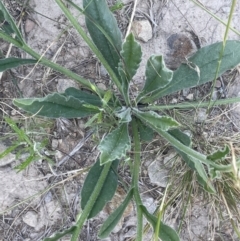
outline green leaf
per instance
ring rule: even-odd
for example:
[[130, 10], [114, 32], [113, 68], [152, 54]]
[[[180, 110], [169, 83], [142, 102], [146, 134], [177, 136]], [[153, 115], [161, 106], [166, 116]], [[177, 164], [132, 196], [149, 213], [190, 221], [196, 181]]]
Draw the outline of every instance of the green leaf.
[[[177, 148], [175, 148], [176, 150], [189, 167], [194, 171], [196, 171], [197, 175], [197, 179], [200, 184], [205, 190], [211, 193], [215, 193], [216, 192], [204, 168], [202, 163], [198, 160], [192, 157], [191, 157]], [[182, 132], [178, 129], [173, 129], [175, 130], [170, 130], [167, 132], [183, 144], [190, 147], [191, 143], [189, 136]]]
[[76, 226], [73, 226], [69, 228], [64, 230], [65, 231], [55, 233], [53, 237], [43, 239], [43, 241], [57, 241], [61, 238], [67, 235], [68, 234], [73, 234], [74, 230], [75, 232]]
[[134, 36], [131, 32], [127, 37], [125, 42], [123, 44], [122, 51], [120, 52], [122, 57], [121, 62], [119, 62], [119, 68], [121, 68], [124, 72], [128, 84], [136, 73], [138, 68], [141, 61], [142, 54], [141, 47], [135, 40]]
[[84, 103], [100, 107], [102, 106], [102, 102], [100, 98], [97, 95], [89, 93], [89, 92], [81, 90], [71, 87], [66, 89], [64, 95], [67, 96], [71, 96], [75, 98], [76, 98]]
[[[105, 0], [100, 0], [96, 1], [90, 0], [83, 0], [84, 13], [86, 14], [86, 25], [92, 39], [94, 43], [102, 54], [105, 59], [111, 67], [111, 68], [115, 73], [118, 77], [118, 65], [120, 58], [120, 53], [122, 46], [122, 38], [121, 33], [118, 27], [117, 22], [112, 13], [109, 9], [107, 4]], [[100, 25], [100, 30], [99, 28]]]
[[12, 57], [8, 58], [0, 59], [0, 72], [2, 72], [12, 68], [15, 68], [22, 65], [33, 64], [37, 63], [37, 60], [31, 59], [24, 59]]
[[[0, 159], [4, 157], [13, 151], [19, 146], [23, 144], [20, 142], [16, 142], [18, 143], [14, 144], [6, 149], [2, 152], [0, 154]], [[0, 161], [1, 163], [1, 159]]]
[[[89, 104], [84, 101], [80, 98], [80, 99], [67, 95], [68, 91], [64, 94], [54, 93], [42, 98], [34, 98], [16, 99], [12, 102], [17, 106], [30, 113], [51, 118], [60, 118], [58, 117], [71, 118], [84, 117], [98, 113], [100, 111], [96, 109], [90, 108], [85, 107], [84, 104]], [[96, 101], [90, 100], [83, 99], [89, 102]]]
[[27, 168], [27, 165], [28, 167], [30, 163], [33, 162], [36, 157], [33, 152], [25, 161], [15, 167], [16, 171], [17, 169], [18, 171], [19, 172]]
[[148, 142], [152, 140], [154, 136], [154, 131], [148, 126], [144, 124], [141, 120], [137, 119], [137, 123], [140, 136], [141, 140], [144, 141]]
[[[214, 79], [219, 59], [219, 54], [221, 50], [222, 46], [222, 41], [202, 48], [196, 52], [193, 56], [188, 59], [188, 64], [183, 64], [175, 71], [174, 71], [172, 80], [165, 88], [161, 89], [156, 93], [148, 98], [145, 98], [141, 103], [148, 103], [156, 100], [162, 97], [183, 89], [201, 85]], [[218, 72], [218, 76], [222, 75], [226, 71], [233, 68], [240, 63], [240, 41], [227, 40], [221, 64], [220, 71]]]
[[103, 239], [104, 238], [108, 237], [108, 236], [112, 230], [113, 230], [120, 220], [125, 210], [129, 203], [132, 198], [133, 194], [133, 189], [131, 189], [128, 193], [125, 199], [121, 204], [107, 219], [103, 224], [98, 234], [99, 238]]
[[119, 63], [118, 71], [122, 81], [122, 92], [125, 96], [124, 95], [125, 99], [128, 99], [129, 89], [129, 84], [133, 77], [135, 75], [141, 61], [142, 54], [140, 45], [135, 41], [134, 35], [131, 32], [127, 37], [125, 42], [123, 44], [122, 50], [120, 53], [122, 58], [121, 59]]
[[157, 113], [152, 111], [142, 112], [135, 108], [133, 108], [133, 112], [135, 116], [139, 118], [142, 122], [146, 124], [150, 127], [154, 127], [159, 128], [164, 131], [166, 131], [170, 129], [170, 128], [174, 128], [179, 127], [180, 124], [172, 118], [171, 117], [163, 116], [158, 115]]
[[[159, 238], [163, 241], [180, 241], [180, 239], [176, 231], [169, 226], [165, 224], [161, 221], [160, 223]], [[152, 226], [154, 231], [157, 225], [157, 217], [153, 215], [148, 212], [145, 206], [141, 205], [140, 206], [142, 210], [144, 215], [148, 221]]]
[[123, 106], [121, 109], [114, 112], [115, 116], [116, 116], [121, 119], [122, 124], [123, 123], [127, 123], [131, 121], [132, 120], [131, 115], [131, 108], [127, 108]]
[[[97, 215], [103, 208], [107, 202], [111, 200], [116, 190], [118, 182], [117, 169], [119, 161], [115, 160], [116, 161], [113, 161], [109, 172], [104, 183], [100, 193], [99, 193], [98, 197], [95, 202], [90, 213], [89, 214], [88, 219], [89, 219]], [[104, 166], [100, 165], [100, 161], [98, 158], [98, 160], [92, 167], [88, 173], [88, 174], [84, 182], [84, 184], [81, 193], [81, 208], [84, 209], [84, 208], [88, 202], [91, 195], [98, 181]]]
[[165, 66], [165, 63], [162, 56], [155, 56], [155, 55], [150, 57], [147, 63], [146, 70], [146, 74], [145, 72], [146, 78], [144, 87], [141, 92], [137, 98], [138, 102], [142, 97], [142, 102], [144, 102], [144, 96], [151, 96], [157, 93], [166, 86], [167, 86], [172, 79], [173, 75], [173, 72]]
[[116, 129], [110, 133], [106, 136], [104, 138], [100, 143], [98, 147], [101, 153], [100, 157], [100, 161], [101, 165], [114, 160], [116, 159], [120, 159], [121, 157], [125, 156], [127, 151], [130, 150], [130, 138], [128, 132], [128, 125], [127, 123], [123, 123]]
[[0, 31], [2, 31], [8, 35], [12, 37], [13, 37], [12, 34], [15, 34], [16, 36], [15, 38], [23, 44], [24, 42], [24, 41], [21, 34], [11, 16], [8, 11], [3, 4], [1, 0], [0, 2]]
[[226, 147], [222, 150], [219, 150], [215, 152], [210, 155], [207, 156], [207, 160], [208, 159], [212, 161], [221, 160], [221, 159], [226, 157], [226, 155], [228, 155], [230, 151], [228, 146], [224, 146]]

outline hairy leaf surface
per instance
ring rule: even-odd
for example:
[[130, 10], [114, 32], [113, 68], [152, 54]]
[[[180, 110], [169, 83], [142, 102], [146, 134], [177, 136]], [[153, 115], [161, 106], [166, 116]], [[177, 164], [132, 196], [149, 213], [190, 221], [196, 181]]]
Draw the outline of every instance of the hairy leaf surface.
[[100, 143], [98, 147], [101, 153], [100, 156], [100, 161], [101, 165], [114, 160], [116, 159], [120, 159], [122, 157], [126, 155], [126, 153], [130, 148], [130, 138], [128, 132], [128, 124], [126, 123], [122, 123], [119, 127], [110, 133], [106, 136], [104, 138]]
[[125, 210], [132, 198], [133, 194], [133, 189], [131, 189], [128, 193], [125, 199], [117, 209], [108, 217], [106, 221], [105, 221], [100, 229], [98, 236], [102, 239], [108, 237], [108, 236], [112, 230], [113, 230], [120, 220]]
[[[88, 219], [89, 219], [97, 215], [103, 208], [107, 202], [111, 200], [116, 190], [118, 182], [117, 171], [119, 160], [114, 160], [105, 181], [96, 201], [95, 202], [90, 213], [89, 214]], [[98, 160], [92, 167], [88, 173], [88, 174], [84, 182], [84, 184], [81, 193], [81, 208], [84, 209], [90, 198], [95, 187], [99, 180], [102, 171], [104, 167], [103, 165], [100, 165], [100, 161], [98, 158]]]

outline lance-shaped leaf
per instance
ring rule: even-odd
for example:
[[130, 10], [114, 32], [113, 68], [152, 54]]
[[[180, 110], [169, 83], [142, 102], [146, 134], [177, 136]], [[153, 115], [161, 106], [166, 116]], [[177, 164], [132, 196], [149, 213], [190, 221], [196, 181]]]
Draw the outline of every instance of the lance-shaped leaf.
[[226, 157], [226, 155], [228, 155], [230, 151], [228, 146], [224, 146], [226, 147], [222, 150], [219, 150], [207, 156], [207, 160], [208, 159], [212, 161], [221, 160], [221, 159]]
[[84, 97], [75, 98], [67, 93], [71, 93], [75, 92], [71, 90], [67, 90], [64, 94], [54, 93], [42, 98], [36, 98], [16, 99], [12, 102], [17, 106], [30, 113], [51, 118], [57, 118], [61, 117], [70, 118], [84, 117], [95, 114], [101, 112], [96, 108], [89, 108], [83, 105], [86, 104], [90, 104], [93, 102], [99, 104], [96, 100], [96, 98], [93, 94], [92, 100], [90, 97], [90, 94], [82, 93], [87, 95], [85, 100]]
[[[174, 229], [173, 229], [169, 226], [165, 224], [161, 221], [160, 223], [159, 238], [163, 241], [180, 241], [180, 239], [178, 235]], [[145, 206], [141, 205], [140, 206], [142, 210], [144, 215], [148, 221], [152, 226], [155, 231], [157, 224], [157, 217], [153, 215], [148, 212]]]
[[84, 0], [83, 3], [84, 11], [86, 15], [86, 25], [92, 39], [94, 43], [102, 54], [105, 59], [111, 67], [114, 72], [118, 77], [118, 65], [120, 58], [120, 53], [122, 46], [122, 38], [121, 33], [118, 27], [117, 22], [112, 13], [109, 9], [106, 0], [100, 0], [96, 1], [90, 0]]
[[120, 63], [119, 64], [119, 68], [123, 69], [126, 77], [126, 79], [129, 83], [133, 77], [136, 73], [138, 68], [141, 61], [142, 54], [141, 47], [135, 40], [134, 36], [131, 32], [127, 37], [125, 42], [123, 44], [122, 51], [120, 52], [122, 58]]
[[156, 112], [150, 111], [144, 112], [137, 110], [139, 109], [134, 108], [133, 111], [134, 115], [139, 118], [142, 122], [146, 124], [150, 127], [154, 127], [159, 128], [164, 131], [166, 131], [170, 129], [170, 128], [174, 128], [179, 127], [180, 124], [172, 118], [171, 117], [163, 116], [158, 115]]
[[37, 63], [37, 60], [31, 59], [24, 59], [12, 57], [8, 58], [0, 59], [0, 72], [6, 71], [6, 70], [17, 67], [22, 65], [33, 64]]
[[155, 56], [151, 56], [147, 62], [146, 71], [145, 76], [146, 74], [146, 78], [144, 87], [141, 92], [137, 98], [138, 101], [145, 96], [151, 96], [159, 92], [160, 89], [162, 89], [169, 84], [169, 83], [172, 79], [173, 73], [171, 70], [166, 67], [162, 56], [157, 56], [153, 55]]
[[0, 3], [0, 31], [2, 31], [8, 35], [10, 35], [12, 37], [11, 35], [14, 34], [17, 36], [15, 38], [22, 43], [24, 43], [24, 41], [21, 34], [11, 16], [8, 11], [5, 7], [1, 0]]
[[108, 236], [112, 230], [113, 230], [120, 220], [125, 210], [129, 203], [132, 198], [133, 194], [133, 189], [131, 189], [128, 193], [125, 199], [122, 203], [107, 219], [103, 224], [101, 228], [100, 229], [98, 236], [102, 239], [108, 237]]
[[[97, 215], [103, 208], [107, 202], [111, 200], [116, 190], [118, 182], [117, 169], [119, 161], [115, 160], [114, 162], [113, 160], [111, 167], [103, 185], [103, 186], [89, 214], [88, 219], [89, 219]], [[103, 165], [100, 165], [100, 161], [98, 158], [98, 160], [92, 167], [88, 173], [88, 174], [84, 182], [84, 184], [81, 193], [81, 208], [84, 209], [89, 200], [90, 197], [95, 187], [99, 180], [99, 178], [104, 167]]]
[[[192, 170], [196, 171], [197, 175], [197, 179], [200, 184], [205, 190], [211, 193], [215, 193], [216, 192], [208, 176], [207, 175], [202, 163], [198, 160], [194, 158], [189, 156], [185, 153], [183, 152], [179, 149], [175, 148], [179, 154], [186, 163]], [[190, 147], [191, 145], [191, 141], [189, 137], [189, 136], [182, 132], [178, 129], [173, 129], [175, 130], [169, 130], [168, 133], [170, 134], [178, 140], [185, 145]]]
[[121, 58], [119, 64], [118, 70], [121, 77], [122, 83], [122, 92], [125, 96], [125, 100], [128, 99], [129, 89], [129, 84], [133, 77], [135, 75], [141, 61], [142, 53], [140, 45], [135, 41], [134, 35], [131, 33], [127, 36], [126, 40], [123, 45], [121, 53]]
[[61, 238], [67, 235], [72, 234], [73, 234], [76, 228], [76, 226], [73, 226], [61, 232], [58, 232], [53, 235], [53, 237], [43, 239], [43, 241], [57, 241]]
[[130, 148], [130, 138], [128, 132], [128, 125], [127, 123], [123, 123], [116, 129], [110, 133], [106, 136], [104, 138], [100, 143], [98, 147], [101, 153], [100, 156], [100, 161], [101, 165], [114, 160], [116, 159], [120, 159], [122, 157], [126, 155], [126, 153]]
[[[222, 46], [222, 41], [202, 48], [196, 52], [193, 56], [188, 59], [188, 64], [183, 64], [174, 72], [172, 80], [165, 88], [161, 89], [156, 93], [141, 101], [143, 103], [147, 103], [155, 101], [159, 98], [172, 93], [183, 89], [192, 87], [200, 85], [213, 80], [215, 77], [217, 67], [219, 59], [219, 54], [221, 50]], [[218, 76], [220, 76], [226, 71], [233, 68], [240, 63], [240, 41], [234, 41], [230, 40], [226, 42], [225, 50], [221, 62], [220, 71], [219, 69]]]

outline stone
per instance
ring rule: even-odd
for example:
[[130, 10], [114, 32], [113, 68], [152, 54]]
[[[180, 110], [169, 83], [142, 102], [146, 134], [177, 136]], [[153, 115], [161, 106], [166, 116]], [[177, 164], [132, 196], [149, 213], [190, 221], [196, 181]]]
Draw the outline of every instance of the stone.
[[142, 20], [138, 21], [133, 21], [132, 28], [132, 30], [136, 38], [136, 39], [140, 40], [144, 42], [148, 42], [152, 37], [153, 36], [152, 29], [150, 22], [147, 20]]
[[101, 76], [102, 76], [106, 77], [108, 74], [108, 73], [104, 66], [101, 64], [100, 67], [100, 72]]
[[[15, 162], [15, 155], [11, 153], [8, 153], [7, 155], [2, 158], [0, 158], [0, 167], [6, 166], [7, 165], [13, 162], [14, 160]], [[0, 143], [0, 154], [4, 152], [7, 148], [4, 144]]]
[[25, 22], [25, 23], [24, 27], [25, 33], [27, 33], [31, 32], [34, 28], [36, 24], [31, 20], [29, 19], [28, 18]]
[[195, 120], [197, 123], [201, 123], [205, 121], [206, 120], [208, 115], [207, 114], [207, 110], [203, 108], [199, 108], [197, 111], [196, 115]]
[[38, 220], [38, 214], [36, 212], [32, 211], [28, 211], [23, 217], [23, 219], [22, 217], [24, 223], [25, 223], [29, 226], [35, 228], [37, 226]]
[[103, 90], [107, 90], [107, 89], [106, 85], [102, 83], [98, 83], [97, 86], [99, 88]]
[[58, 146], [58, 140], [56, 139], [52, 139], [52, 150], [56, 150]]
[[168, 182], [168, 178], [169, 170], [166, 168], [164, 166], [160, 161], [157, 160], [153, 162], [152, 163], [148, 168], [148, 173], [151, 183], [155, 184], [162, 187], [166, 187]]
[[78, 90], [78, 86], [76, 82], [70, 79], [58, 79], [57, 87], [57, 91], [60, 93], [66, 92], [65, 91], [66, 89], [72, 87], [77, 88]]
[[186, 98], [188, 100], [193, 100], [194, 96], [193, 93], [191, 93], [187, 95]]
[[217, 80], [215, 84], [215, 88], [221, 88], [222, 86], [222, 84], [220, 80]]

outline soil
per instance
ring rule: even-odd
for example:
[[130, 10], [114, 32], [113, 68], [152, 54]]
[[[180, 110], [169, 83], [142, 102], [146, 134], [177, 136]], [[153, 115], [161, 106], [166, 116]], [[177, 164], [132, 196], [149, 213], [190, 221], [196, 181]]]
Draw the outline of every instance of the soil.
[[[19, 155], [15, 152], [8, 155], [0, 164], [0, 241], [37, 241], [50, 236], [56, 231], [65, 229], [75, 223], [77, 214], [80, 210], [79, 195], [87, 172], [87, 168], [95, 162], [98, 152], [96, 148], [98, 142], [84, 126], [85, 120], [71, 120], [59, 119], [55, 121], [43, 120], [36, 118], [26, 118], [23, 113], [13, 107], [12, 99], [18, 97], [39, 97], [55, 91], [61, 92], [72, 86], [78, 88], [78, 84], [51, 70], [38, 65], [33, 67], [22, 67], [3, 73], [0, 79], [0, 152], [8, 147], [16, 140], [16, 136], [5, 123], [3, 116], [9, 116], [17, 122], [18, 126], [29, 132], [32, 139], [36, 143], [40, 143], [44, 137], [49, 141], [42, 149], [38, 159], [25, 170], [18, 173], [15, 167], [26, 159], [26, 152]], [[168, 67], [174, 70], [199, 48], [223, 40], [225, 26], [215, 19], [189, 0], [177, 0], [173, 1], [159, 0], [138, 0], [134, 21], [149, 21], [151, 29], [144, 30], [152, 33], [152, 38], [146, 42], [139, 40], [143, 53], [142, 62], [131, 87], [133, 93], [143, 85], [146, 62], [152, 54], [163, 54]], [[3, 0], [5, 4], [17, 22], [26, 41], [33, 49], [54, 61], [93, 81], [101, 88], [106, 89], [109, 84], [109, 79], [107, 73], [75, 31], [69, 27], [66, 17], [62, 13], [55, 1], [41, 0], [20, 1], [16, 0]], [[186, 210], [184, 219], [180, 207], [185, 197], [181, 197], [167, 211], [164, 221], [176, 229], [182, 224], [180, 236], [182, 241], [221, 240], [229, 241], [238, 239], [231, 225], [228, 213], [224, 210], [220, 215], [215, 206], [215, 202], [208, 202], [205, 196], [199, 195], [194, 197]], [[190, 128], [191, 135], [199, 136], [197, 146], [201, 152], [204, 148], [199, 143], [205, 138], [209, 141], [218, 139], [212, 145], [223, 147], [225, 142], [231, 140], [237, 147], [240, 128], [239, 124], [240, 114], [239, 105], [214, 108], [209, 117], [205, 120], [205, 108], [176, 114], [189, 128], [187, 117], [191, 116], [195, 126]], [[173, 150], [168, 148], [162, 149], [165, 144], [155, 140], [145, 149], [148, 154], [143, 154], [143, 163], [140, 184], [144, 204], [152, 213], [156, 208], [164, 190], [164, 185], [150, 179], [149, 168], [154, 161], [164, 162], [163, 156], [169, 159]], [[79, 240], [97, 241], [97, 231], [103, 221], [121, 202], [124, 196], [123, 188], [119, 188], [114, 198], [97, 217], [87, 222]], [[136, 219], [134, 206], [130, 204], [121, 221], [107, 240], [131, 240], [134, 236], [136, 229]], [[216, 88], [216, 98], [222, 98], [240, 95], [240, 79], [235, 69], [223, 75]], [[177, 103], [183, 100], [192, 100], [208, 95], [211, 85], [207, 84], [201, 87], [189, 89], [168, 97], [162, 101], [170, 103]], [[231, 5], [230, 1], [213, 1], [201, 0], [201, 4], [224, 21], [227, 21]], [[114, 13], [118, 21], [119, 26], [124, 36], [128, 26], [133, 7], [133, 0], [122, 0], [124, 7]], [[10, 55], [26, 58], [29, 56], [6, 43], [1, 42], [0, 49], [5, 56], [11, 47]], [[238, 29], [239, 25], [240, 3], [237, 3], [231, 27]], [[130, 182], [129, 171], [124, 165], [119, 168], [119, 175], [123, 177], [126, 183]], [[240, 40], [239, 36], [230, 30], [228, 39]], [[46, 155], [57, 164], [54, 169], [45, 159]], [[85, 28], [84, 18], [79, 15], [79, 23]], [[73, 1], [82, 7], [82, 0]], [[109, 5], [113, 5], [117, 1], [109, 0]], [[78, 15], [77, 11], [70, 8], [74, 15]], [[146, 236], [144, 240], [151, 240], [151, 236]], [[201, 125], [202, 120], [206, 121], [206, 125]], [[64, 241], [71, 240], [64, 237]], [[175, 169], [180, 167], [176, 164]]]

